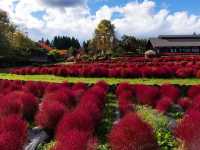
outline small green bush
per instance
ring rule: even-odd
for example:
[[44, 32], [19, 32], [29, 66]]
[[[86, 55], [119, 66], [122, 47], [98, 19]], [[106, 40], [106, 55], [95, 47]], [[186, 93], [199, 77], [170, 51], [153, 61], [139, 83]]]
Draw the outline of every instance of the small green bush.
[[146, 106], [138, 106], [140, 105], [136, 106], [136, 110], [138, 115], [145, 121], [151, 125], [154, 130], [155, 136], [159, 145], [161, 150], [173, 150], [177, 149], [178, 145], [178, 143], [175, 138], [171, 132], [168, 128], [169, 122], [170, 124], [170, 119], [162, 114], [155, 110], [150, 107]]
[[41, 144], [38, 146], [37, 150], [50, 150], [54, 147], [56, 142], [54, 141], [49, 142], [51, 143]]

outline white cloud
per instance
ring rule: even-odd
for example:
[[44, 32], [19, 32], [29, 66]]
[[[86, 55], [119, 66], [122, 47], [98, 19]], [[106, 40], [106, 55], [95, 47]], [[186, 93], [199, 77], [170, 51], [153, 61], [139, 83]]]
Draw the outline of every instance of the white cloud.
[[[8, 11], [12, 21], [27, 28], [28, 30], [33, 31], [38, 34], [37, 39], [43, 36], [51, 37], [58, 34], [65, 35], [74, 36], [82, 40], [91, 38], [93, 34], [95, 28], [101, 19], [110, 19], [115, 24], [118, 35], [126, 34], [138, 36], [143, 37], [156, 36], [159, 34], [190, 34], [194, 32], [200, 33], [200, 16], [190, 14], [186, 11], [172, 13], [167, 9], [162, 9], [158, 11], [155, 10], [156, 4], [154, 1], [146, 0], [140, 3], [136, 1], [137, 2], [130, 2], [123, 6], [119, 6], [111, 7], [105, 5], [98, 9], [95, 14], [92, 14], [89, 7], [84, 4], [76, 6], [72, 5], [72, 7], [66, 6], [68, 7], [52, 7], [41, 2], [41, 0], [0, 0], [0, 8]], [[36, 17], [32, 14], [40, 11], [46, 12], [42, 17]], [[113, 17], [115, 13], [120, 14], [120, 17]], [[35, 33], [32, 37], [36, 38]]]

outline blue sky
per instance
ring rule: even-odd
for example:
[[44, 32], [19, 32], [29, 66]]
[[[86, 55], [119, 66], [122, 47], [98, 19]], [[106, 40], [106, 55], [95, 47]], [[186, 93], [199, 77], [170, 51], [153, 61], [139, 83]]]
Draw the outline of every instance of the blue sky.
[[120, 37], [124, 34], [131, 35], [138, 37], [146, 38], [159, 35], [160, 34], [191, 34], [194, 32], [200, 33], [200, 13], [199, 0], [0, 0], [0, 9], [7, 11], [12, 21], [18, 25], [21, 31], [28, 32], [30, 37], [35, 40], [39, 40], [43, 37], [47, 38], [51, 38], [56, 35], [63, 35], [74, 36], [82, 41], [92, 38], [94, 30], [98, 23], [103, 19], [110, 19], [116, 28], [116, 35]]

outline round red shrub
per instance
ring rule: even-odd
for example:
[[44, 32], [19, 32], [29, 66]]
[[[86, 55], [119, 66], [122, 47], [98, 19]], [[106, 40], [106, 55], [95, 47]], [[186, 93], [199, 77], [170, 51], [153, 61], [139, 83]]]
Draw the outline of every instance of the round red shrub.
[[146, 105], [154, 106], [156, 103], [159, 97], [159, 89], [157, 87], [145, 85], [137, 85], [136, 88], [136, 95], [137, 99], [141, 104]]
[[65, 114], [60, 122], [59, 122], [56, 134], [56, 139], [58, 140], [62, 140], [69, 131], [75, 129], [79, 130], [84, 131], [92, 132], [94, 129], [95, 123], [93, 122], [93, 118], [91, 117], [89, 113], [82, 110], [78, 110], [68, 114]]
[[182, 97], [184, 98], [180, 98], [178, 101], [178, 104], [183, 108], [186, 110], [189, 108], [190, 108], [190, 107], [192, 104], [192, 100], [188, 97]]
[[187, 95], [192, 98], [194, 98], [199, 95], [200, 95], [200, 91], [199, 93], [200, 89], [200, 85], [194, 85], [190, 86], [190, 88], [188, 90]]
[[23, 120], [22, 119], [20, 116], [16, 115], [9, 115], [11, 116], [1, 118], [0, 123], [0, 132], [1, 134], [4, 133], [12, 132], [15, 137], [17, 137], [20, 143], [20, 145], [22, 145], [26, 142], [27, 134], [27, 123]]
[[56, 92], [46, 93], [44, 96], [44, 101], [57, 101], [63, 104], [69, 109], [73, 108], [75, 106], [76, 102], [76, 101], [73, 94], [71, 90], [65, 90], [62, 89], [58, 90], [54, 91]]
[[179, 88], [174, 85], [170, 84], [165, 84], [161, 86], [160, 89], [160, 93], [162, 97], [167, 97], [171, 98], [175, 103], [176, 101], [181, 95]]
[[75, 83], [72, 87], [72, 90], [86, 90], [87, 88], [86, 84], [81, 82], [77, 82], [79, 83]]
[[132, 92], [128, 91], [123, 91], [125, 92], [121, 92], [118, 97], [119, 101], [121, 99], [127, 99], [125, 100], [129, 101], [133, 103], [137, 101], [135, 99]]
[[66, 90], [70, 88], [66, 85], [58, 83], [49, 83], [45, 89], [45, 94], [48, 93], [46, 94], [53, 92], [62, 90]]
[[57, 144], [55, 148], [55, 150], [96, 150], [97, 148], [97, 143], [94, 143], [90, 140], [92, 140], [91, 135], [90, 133], [84, 131], [80, 131], [75, 129], [73, 130], [72, 130], [68, 132], [64, 135], [63, 140], [57, 142]]
[[177, 138], [178, 138], [184, 142], [185, 148], [185, 149], [190, 150], [197, 150], [200, 146], [200, 127], [199, 129], [200, 123], [200, 112], [196, 111], [190, 111], [190, 112], [184, 115], [184, 117], [179, 123], [174, 132]]
[[95, 83], [94, 87], [97, 86], [98, 86], [104, 89], [106, 93], [109, 89], [109, 88], [108, 84], [104, 81], [97, 81], [99, 82]]
[[123, 117], [122, 120], [112, 128], [111, 132], [108, 137], [110, 145], [112, 150], [158, 150], [158, 146], [154, 137], [152, 128], [146, 123], [141, 120], [135, 113], [130, 113]]
[[[14, 105], [16, 103], [18, 108], [18, 112], [21, 112], [25, 118], [29, 120], [30, 119], [32, 119], [36, 111], [37, 111], [38, 103], [39, 100], [33, 95], [30, 93], [26, 92], [26, 93], [22, 91], [14, 91], [16, 92], [12, 92], [4, 97], [4, 100], [7, 100], [7, 105], [13, 103], [12, 105]], [[15, 110], [14, 108], [13, 112]]]
[[160, 112], [164, 113], [168, 111], [167, 110], [171, 107], [169, 106], [172, 106], [173, 102], [169, 97], [164, 97], [162, 98], [158, 101], [156, 105], [156, 109]]
[[131, 112], [135, 111], [134, 110], [134, 104], [132, 102], [125, 99], [120, 99], [119, 102], [119, 108], [121, 115], [122, 116], [123, 116], [128, 113]]
[[121, 83], [117, 86], [116, 90], [116, 94], [119, 95], [120, 95], [121, 92], [128, 91], [133, 92], [134, 90], [134, 89], [133, 85], [132, 85], [128, 83]]
[[62, 104], [56, 101], [44, 101], [41, 105], [40, 109], [35, 118], [36, 122], [36, 124], [42, 127], [42, 128], [51, 129], [55, 129], [58, 123], [61, 119], [66, 111], [67, 111], [66, 107]]
[[77, 109], [79, 110], [77, 111], [84, 111], [88, 113], [92, 117], [93, 121], [93, 122], [96, 126], [99, 122], [102, 116], [102, 112], [98, 105], [93, 101], [89, 99], [85, 99], [83, 100], [82, 100], [80, 104], [79, 104]]
[[78, 90], [72, 90], [76, 103], [79, 103], [80, 100], [83, 95], [84, 95], [85, 91], [86, 90], [80, 89], [76, 89]]
[[39, 82], [27, 81], [24, 85], [23, 90], [24, 88], [24, 91], [31, 93], [37, 97], [42, 97], [43, 96], [46, 84], [46, 83]]
[[0, 117], [2, 117], [14, 114], [20, 114], [21, 116], [22, 112], [22, 106], [19, 100], [17, 99], [16, 99], [15, 94], [13, 99], [13, 94], [11, 93], [7, 95], [2, 97], [2, 99], [0, 101]]
[[197, 96], [193, 99], [191, 107], [190, 106], [189, 110], [193, 110], [200, 111], [200, 95], [198, 96]]
[[21, 150], [23, 149], [23, 145], [20, 140], [19, 137], [16, 136], [15, 133], [11, 132], [2, 132], [4, 133], [0, 133], [0, 149], [3, 150]]
[[104, 105], [105, 102], [103, 98], [102, 100], [94, 91], [87, 91], [81, 98], [81, 103], [83, 100], [83, 102], [88, 100], [88, 99], [92, 101], [94, 102], [92, 103], [96, 103], [99, 108], [102, 109]]

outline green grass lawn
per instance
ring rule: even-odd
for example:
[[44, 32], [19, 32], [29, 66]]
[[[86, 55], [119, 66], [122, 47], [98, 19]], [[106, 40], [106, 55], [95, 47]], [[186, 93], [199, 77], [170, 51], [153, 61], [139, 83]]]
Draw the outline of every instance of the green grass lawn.
[[115, 78], [94, 78], [76, 77], [63, 77], [51, 75], [18, 75], [12, 74], [0, 73], [0, 79], [16, 80], [33, 81], [40, 81], [53, 82], [60, 83], [66, 81], [67, 81], [70, 83], [82, 82], [87, 83], [95, 83], [98, 81], [103, 80], [110, 84], [110, 85], [117, 84], [121, 82], [128, 82], [134, 84], [139, 84], [137, 83], [152, 85], [158, 85], [166, 83], [176, 84], [183, 85], [189, 85], [200, 84], [200, 79], [195, 78], [185, 79], [168, 79], [142, 78], [131, 79]]

